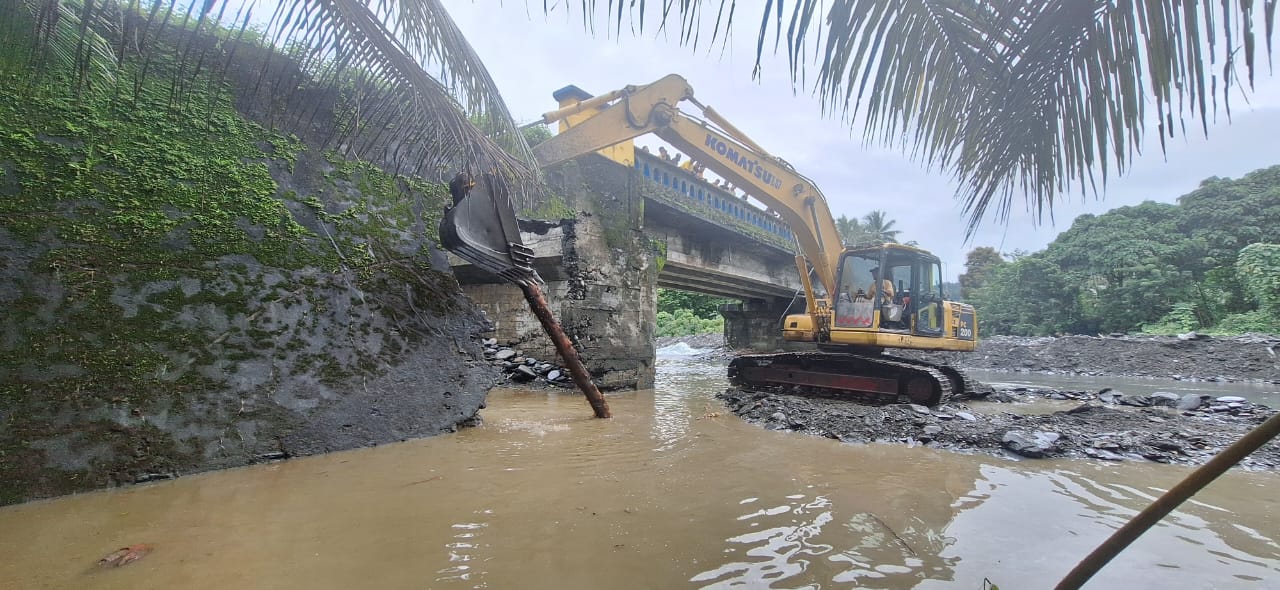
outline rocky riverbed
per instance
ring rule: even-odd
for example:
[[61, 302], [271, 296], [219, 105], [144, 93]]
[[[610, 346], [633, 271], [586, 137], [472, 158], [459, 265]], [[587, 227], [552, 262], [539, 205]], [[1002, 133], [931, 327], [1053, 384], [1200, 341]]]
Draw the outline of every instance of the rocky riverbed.
[[968, 353], [921, 353], [894, 351], [898, 355], [948, 363], [964, 368], [1015, 372], [1099, 376], [1128, 376], [1169, 378], [1177, 380], [1233, 382], [1244, 381], [1280, 382], [1280, 336], [1255, 334], [1231, 337], [1211, 337], [1192, 333], [1179, 336], [1104, 336], [1026, 337], [999, 336], [982, 339], [976, 352]]
[[[1029, 403], [1039, 399], [1057, 400], [1057, 404], [1070, 404], [1068, 409], [1041, 414], [993, 410], [993, 404], [948, 403], [932, 408], [911, 404], [865, 406], [834, 398], [760, 393], [731, 389], [719, 395], [734, 414], [773, 430], [786, 430], [857, 443], [874, 442], [916, 444], [952, 450], [1013, 454], [1029, 458], [1056, 457], [1092, 458], [1115, 461], [1132, 459], [1195, 465], [1206, 461], [1276, 411], [1238, 397], [1180, 396], [1158, 392], [1149, 396], [1019, 388], [1015, 390], [998, 390], [992, 396], [997, 401]], [[1242, 462], [1247, 468], [1280, 469], [1280, 443], [1273, 442]]]
[[526, 354], [513, 343], [509, 346], [503, 346], [494, 338], [486, 338], [482, 343], [484, 347], [483, 356], [493, 366], [501, 370], [506, 379], [523, 387], [551, 386], [573, 388], [575, 386], [567, 369], [554, 363], [541, 360]]
[[[770, 429], [792, 431], [857, 443], [876, 442], [917, 444], [946, 449], [1028, 457], [1075, 457], [1114, 461], [1131, 460], [1200, 465], [1276, 411], [1241, 397], [1155, 392], [1150, 395], [1133, 395], [1109, 389], [1079, 390], [1004, 386], [982, 400], [956, 400], [931, 409], [915, 405], [862, 406], [839, 399], [728, 390], [720, 395], [732, 413]], [[1222, 338], [1187, 335], [1181, 337], [1077, 336], [1058, 338], [995, 337], [983, 340], [978, 351], [970, 354], [899, 353], [967, 368], [1026, 373], [1102, 376], [1141, 376], [1193, 381], [1248, 382], [1280, 382], [1280, 364], [1276, 356], [1280, 338], [1262, 335]], [[659, 341], [659, 347], [678, 341], [706, 350], [706, 358], [730, 357], [715, 334]], [[1280, 469], [1280, 443], [1272, 442], [1241, 463], [1250, 469]]]

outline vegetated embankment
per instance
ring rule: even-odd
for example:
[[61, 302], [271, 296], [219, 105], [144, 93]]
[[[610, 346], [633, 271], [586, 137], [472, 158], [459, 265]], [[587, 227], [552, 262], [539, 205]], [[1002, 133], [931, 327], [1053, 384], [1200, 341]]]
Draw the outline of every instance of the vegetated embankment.
[[[225, 80], [233, 90], [223, 90], [215, 73], [175, 90], [164, 57], [158, 57], [139, 88], [80, 89], [54, 75], [32, 80], [21, 70], [8, 69], [0, 89], [0, 332], [0, 505], [76, 491], [167, 478], [190, 472], [395, 441], [452, 430], [474, 417], [497, 373], [485, 361], [477, 335], [488, 325], [461, 293], [432, 237], [448, 194], [434, 179], [388, 173], [377, 166], [317, 148], [315, 142], [261, 126], [241, 112], [264, 118], [279, 96], [235, 96], [239, 89], [258, 88], [256, 66], [231, 63]], [[335, 123], [331, 112], [306, 121], [313, 136]], [[338, 93], [321, 89], [296, 100], [339, 100]], [[276, 55], [273, 69], [292, 69], [303, 80], [300, 67]], [[127, 61], [119, 79], [133, 80], [139, 66]], [[245, 45], [237, 55], [247, 61], [256, 49]], [[298, 94], [301, 81], [281, 88]]]

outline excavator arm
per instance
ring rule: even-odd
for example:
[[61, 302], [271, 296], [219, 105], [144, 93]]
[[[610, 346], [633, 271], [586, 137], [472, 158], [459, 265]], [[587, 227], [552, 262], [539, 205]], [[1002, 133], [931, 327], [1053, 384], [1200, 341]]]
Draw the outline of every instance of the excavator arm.
[[[777, 212], [790, 227], [804, 256], [828, 294], [836, 292], [836, 269], [843, 246], [826, 200], [816, 186], [781, 159], [769, 154], [712, 110], [695, 100], [692, 89], [682, 76], [671, 74], [651, 84], [627, 87], [545, 114], [541, 122], [548, 124], [589, 111], [598, 111], [532, 149], [540, 165], [548, 166], [646, 134], [652, 133], [707, 167]], [[700, 109], [705, 119], [696, 118], [678, 109], [680, 102], [689, 102]], [[811, 307], [815, 299], [809, 292], [808, 302]]]
[[[973, 391], [970, 381], [953, 368], [879, 354], [884, 348], [908, 348], [932, 350], [972, 350], [976, 342], [973, 309], [963, 304], [942, 301], [937, 283], [926, 283], [926, 278], [940, 276], [936, 257], [909, 246], [881, 245], [846, 251], [826, 200], [816, 185], [780, 158], [771, 155], [709, 107], [697, 101], [690, 85], [674, 73], [648, 85], [630, 86], [594, 97], [571, 87], [557, 93], [563, 98], [580, 99], [542, 117], [543, 124], [561, 122], [560, 134], [532, 148], [540, 166], [550, 166], [590, 152], [604, 150], [617, 157], [616, 146], [645, 134], [654, 134], [778, 213], [790, 228], [802, 253], [796, 261], [806, 294], [807, 314], [786, 316], [782, 333], [785, 340], [820, 343], [824, 351], [738, 356], [727, 367], [731, 384], [752, 389], [846, 395], [861, 401], [884, 402], [907, 400], [928, 405], [940, 403], [958, 391]], [[911, 288], [924, 287], [911, 311], [920, 315], [901, 320], [907, 299], [854, 300], [850, 289], [838, 290], [837, 277], [842, 263], [846, 274], [862, 275], [875, 264], [908, 269]], [[808, 269], [826, 291], [818, 298]], [[696, 106], [699, 117], [680, 109], [683, 103]], [[960, 334], [962, 327], [968, 330], [967, 338]]]

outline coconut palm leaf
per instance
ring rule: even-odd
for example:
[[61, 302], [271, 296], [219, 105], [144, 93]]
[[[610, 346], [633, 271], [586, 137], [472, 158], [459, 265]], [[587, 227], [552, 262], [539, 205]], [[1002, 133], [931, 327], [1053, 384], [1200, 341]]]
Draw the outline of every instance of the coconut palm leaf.
[[500, 92], [477, 54], [438, 0], [378, 0], [373, 6], [376, 15], [417, 61], [427, 67], [438, 66], [436, 77], [460, 101], [475, 123], [500, 145], [525, 162], [532, 163], [534, 158], [502, 99]]
[[[454, 164], [478, 170], [490, 170], [525, 187], [534, 185], [532, 158], [478, 59], [464, 57], [470, 50], [437, 0], [414, 0], [433, 20], [430, 29], [395, 18], [388, 24], [371, 7], [358, 0], [295, 0], [281, 4], [267, 26], [276, 47], [298, 47], [295, 57], [306, 63], [326, 63], [325, 69], [331, 77], [356, 76], [364, 90], [362, 118], [370, 128], [380, 130], [376, 145], [410, 144], [429, 136], [432, 150], [453, 156]], [[461, 41], [465, 47], [454, 50], [461, 56], [441, 61], [442, 79], [455, 81], [464, 91], [456, 96], [445, 83], [427, 73], [394, 31], [394, 27], [415, 30], [415, 44], [434, 44], [438, 51], [448, 43]], [[480, 114], [499, 129], [510, 129], [499, 138], [509, 140], [514, 156], [470, 122], [468, 114]]]
[[[205, 67], [228, 67], [231, 59], [208, 59], [213, 43], [197, 42], [198, 35], [216, 36], [233, 53], [250, 21], [261, 22], [269, 16], [265, 30], [276, 63], [262, 63], [262, 78], [259, 84], [284, 95], [297, 90], [298, 80], [279, 78], [282, 72], [292, 75], [299, 70], [279, 67], [280, 53], [286, 53], [319, 83], [343, 88], [352, 125], [342, 128], [341, 143], [346, 154], [361, 157], [376, 153], [380, 162], [420, 169], [427, 164], [496, 172], [502, 180], [516, 185], [510, 193], [525, 196], [540, 188], [531, 154], [487, 73], [438, 0], [294, 0], [249, 4], [267, 12], [256, 14], [242, 2], [225, 0], [161, 0], [83, 0], [18, 0], [17, 4], [4, 2], [0, 18], [31, 29], [35, 56], [63, 62], [71, 55], [84, 72], [87, 64], [114, 64], [130, 51], [140, 55], [144, 77], [160, 37], [182, 32], [171, 100], [175, 100]], [[294, 109], [292, 115], [302, 122], [314, 117], [319, 105], [308, 105], [312, 111]], [[472, 119], [486, 122], [487, 133], [471, 123]], [[435, 78], [425, 70], [428, 64], [439, 73]], [[120, 48], [116, 52], [106, 39], [115, 39]], [[287, 99], [280, 102], [295, 108], [297, 102]]]
[[[969, 220], [970, 235], [987, 215], [1006, 221], [1017, 196], [1039, 220], [1063, 194], [1077, 189], [1093, 195], [1112, 173], [1122, 173], [1142, 147], [1148, 124], [1154, 124], [1163, 151], [1166, 139], [1185, 132], [1188, 118], [1207, 134], [1209, 120], [1230, 112], [1230, 99], [1242, 70], [1251, 87], [1263, 51], [1270, 62], [1277, 0], [833, 0], [823, 19], [815, 18], [829, 2], [811, 0], [765, 0], [757, 46], [757, 74], [770, 32], [777, 52], [783, 38], [794, 85], [812, 85], [826, 112], [863, 125], [868, 141], [908, 147], [921, 161], [952, 173]], [[683, 28], [700, 26], [701, 8], [723, 4], [715, 0], [665, 0], [659, 26], [676, 19]], [[712, 37], [724, 38], [727, 25], [716, 23]], [[583, 11], [599, 9], [596, 2], [582, 1]], [[809, 63], [816, 65], [816, 75], [809, 79]], [[619, 9], [613, 18], [629, 18]], [[807, 34], [817, 25], [818, 36]]]
[[897, 242], [897, 237], [901, 232], [901, 230], [892, 229], [897, 220], [888, 219], [887, 215], [884, 211], [878, 210], [874, 210], [863, 216], [861, 226], [864, 232], [869, 234], [880, 242]]
[[107, 36], [118, 30], [119, 12], [112, 3], [106, 6], [89, 1], [77, 4], [51, 0], [11, 0], [0, 3], [0, 19], [6, 40], [0, 47], [8, 63], [30, 62], [38, 72], [62, 72], [77, 80], [78, 85], [111, 83], [115, 76], [116, 54]]

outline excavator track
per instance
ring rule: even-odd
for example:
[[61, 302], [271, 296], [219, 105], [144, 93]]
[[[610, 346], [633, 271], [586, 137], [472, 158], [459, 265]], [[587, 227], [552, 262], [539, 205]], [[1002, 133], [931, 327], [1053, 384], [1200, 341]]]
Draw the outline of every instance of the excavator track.
[[868, 404], [881, 404], [905, 402], [934, 406], [947, 402], [957, 392], [971, 393], [975, 383], [954, 367], [901, 358], [847, 353], [814, 352], [772, 354], [745, 355], [734, 358], [728, 366], [728, 377], [731, 385], [746, 390], [833, 396]]

